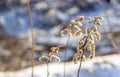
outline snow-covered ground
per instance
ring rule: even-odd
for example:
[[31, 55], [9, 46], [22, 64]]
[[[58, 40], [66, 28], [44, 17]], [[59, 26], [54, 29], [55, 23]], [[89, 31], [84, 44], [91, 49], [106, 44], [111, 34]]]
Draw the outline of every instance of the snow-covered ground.
[[[110, 55], [108, 56], [98, 57], [92, 60], [88, 60], [82, 63], [82, 69], [81, 67], [80, 77], [120, 77], [120, 55]], [[64, 64], [62, 63], [52, 63], [50, 64], [49, 65], [49, 77], [63, 77], [64, 69]], [[14, 72], [0, 72], [0, 77], [31, 77], [31, 68], [28, 68], [26, 69]], [[80, 64], [74, 64], [73, 62], [69, 62], [65, 65], [67, 65], [66, 68], [66, 77], [76, 77], [77, 75], [78, 65]], [[46, 76], [47, 74], [46, 69], [46, 65], [37, 65], [39, 66], [35, 66], [34, 71], [34, 77], [48, 77]]]

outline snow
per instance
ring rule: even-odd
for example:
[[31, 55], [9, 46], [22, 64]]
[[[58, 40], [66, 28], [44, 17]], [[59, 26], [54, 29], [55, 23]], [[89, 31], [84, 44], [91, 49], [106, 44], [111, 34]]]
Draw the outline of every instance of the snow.
[[[110, 55], [108, 56], [98, 57], [92, 60], [88, 60], [82, 63], [82, 66], [80, 74], [81, 77], [120, 77], [120, 55]], [[49, 77], [63, 77], [64, 71], [63, 72], [64, 68], [64, 63], [50, 63], [49, 66]], [[28, 69], [19, 70], [21, 71], [11, 72], [0, 72], [0, 77], [31, 77], [31, 68], [26, 68]], [[76, 64], [72, 63], [74, 62], [67, 62], [66, 71], [66, 77], [75, 77], [77, 76], [77, 72], [79, 64], [80, 63]], [[47, 74], [46, 69], [47, 69], [45, 64], [41, 65], [35, 66], [34, 71], [34, 77], [48, 77], [46, 76]]]

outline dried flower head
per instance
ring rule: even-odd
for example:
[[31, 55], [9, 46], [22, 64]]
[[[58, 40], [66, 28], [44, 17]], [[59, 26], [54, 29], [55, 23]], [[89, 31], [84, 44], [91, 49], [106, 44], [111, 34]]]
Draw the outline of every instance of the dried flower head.
[[73, 25], [76, 23], [75, 19], [73, 19], [69, 22]]
[[78, 49], [77, 51], [78, 55], [82, 56], [83, 52], [83, 50], [82, 49]]
[[[91, 18], [86, 18], [82, 16], [79, 16], [77, 17], [78, 21], [82, 21], [86, 19], [88, 19], [89, 23], [93, 25], [92, 26], [88, 28], [87, 28], [84, 30], [79, 30], [75, 32], [76, 37], [77, 36], [81, 35], [81, 32], [84, 36], [79, 42], [77, 48], [77, 52], [74, 54], [73, 59], [73, 60], [75, 64], [79, 61], [77, 60], [80, 59], [85, 60], [86, 58], [84, 54], [85, 51], [90, 51], [90, 53], [89, 58], [92, 59], [95, 55], [95, 47], [94, 40], [94, 36], [97, 38], [95, 39], [99, 41], [100, 39], [101, 41], [101, 36], [98, 30], [98, 26], [102, 26], [101, 20], [102, 22], [103, 18], [99, 16], [97, 16], [95, 17], [94, 20], [89, 19]], [[80, 29], [79, 28], [78, 25], [76, 28]], [[82, 27], [81, 25], [80, 27]]]
[[97, 26], [93, 25], [93, 30], [94, 32], [98, 31], [98, 30]]
[[77, 64], [78, 62], [79, 56], [76, 52], [76, 54], [74, 54], [73, 59], [74, 64]]
[[100, 26], [102, 26], [102, 23], [99, 21], [97, 21], [96, 24]]
[[49, 57], [45, 56], [42, 56], [38, 59], [41, 61], [49, 62], [50, 61]]
[[95, 51], [95, 45], [93, 44], [91, 44], [91, 52], [94, 51]]
[[84, 45], [84, 41], [82, 40], [80, 40], [78, 46], [79, 49], [82, 49], [80, 48]]
[[90, 56], [88, 57], [91, 59], [95, 57], [95, 51], [92, 51]]
[[[74, 36], [72, 35], [76, 36], [80, 36], [82, 33], [83, 32], [80, 27], [82, 27], [82, 24], [80, 20], [78, 19], [73, 19], [69, 22], [71, 23], [67, 26], [69, 27], [67, 27], [62, 30], [60, 31], [62, 32], [60, 32], [63, 37], [64, 35], [64, 33], [67, 32], [69, 37]], [[81, 18], [81, 20], [85, 17], [82, 16], [77, 18]]]
[[78, 48], [77, 53], [74, 54], [73, 59], [74, 64], [77, 64], [79, 59], [82, 59], [82, 61], [85, 61], [86, 59], [84, 55], [83, 54], [83, 50], [81, 49], [79, 50]]
[[87, 38], [89, 39], [87, 39], [90, 44], [94, 44], [94, 39], [93, 35], [91, 35]]
[[51, 52], [49, 54], [50, 60], [51, 62], [54, 58], [55, 59], [59, 62], [60, 62], [60, 58], [55, 54], [58, 53], [59, 53], [61, 49], [63, 49], [67, 47], [62, 45], [60, 46], [51, 47]]
[[97, 32], [94, 32], [95, 37], [96, 35], [96, 40], [99, 41], [101, 40], [101, 36], [99, 32], [95, 31]]
[[83, 26], [81, 22], [77, 21], [75, 24], [80, 27], [82, 27]]
[[61, 30], [60, 34], [61, 32], [61, 36], [64, 36], [64, 33], [67, 32], [69, 37], [71, 37], [73, 34], [71, 28], [72, 27], [67, 27], [69, 28], [66, 28], [62, 30]]
[[79, 16], [76, 18], [80, 21], [82, 21], [86, 18], [83, 16]]
[[82, 61], [85, 61], [86, 59], [85, 55], [81, 55], [83, 56], [81, 57]]
[[102, 26], [101, 20], [102, 21], [105, 19], [103, 17], [97, 16], [94, 18], [94, 22], [99, 26]]
[[99, 16], [95, 16], [94, 20], [95, 18], [95, 20], [99, 20], [103, 21], [104, 19], [104, 18]]
[[82, 34], [82, 30], [79, 30], [75, 32], [75, 36], [81, 36]]
[[90, 51], [92, 50], [91, 44], [88, 44], [86, 47], [87, 50]]
[[60, 62], [60, 58], [54, 54], [50, 54], [50, 61], [53, 61], [51, 60], [56, 59], [57, 62]]
[[67, 46], [54, 46], [56, 47], [51, 47], [51, 51], [55, 53], [57, 53], [61, 50], [59, 49], [63, 49]]
[[91, 31], [90, 28], [86, 28], [85, 32], [87, 35], [90, 34]]
[[76, 25], [74, 25], [73, 28], [75, 28], [77, 30], [81, 30], [82, 31], [80, 27]]

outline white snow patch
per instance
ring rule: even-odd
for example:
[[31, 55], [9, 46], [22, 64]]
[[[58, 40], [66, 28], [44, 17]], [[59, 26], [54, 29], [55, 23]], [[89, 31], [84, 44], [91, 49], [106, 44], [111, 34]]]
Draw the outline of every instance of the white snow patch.
[[[92, 60], [88, 60], [82, 63], [82, 65], [80, 75], [82, 77], [120, 77], [120, 55], [110, 55], [112, 56], [98, 57]], [[50, 63], [49, 66], [49, 77], [63, 77], [64, 71], [64, 63]], [[31, 68], [28, 68], [26, 69], [14, 72], [0, 72], [0, 77], [31, 77]], [[66, 67], [66, 77], [75, 77], [77, 76], [77, 72], [79, 64], [80, 63], [76, 64], [72, 63], [74, 62], [67, 62]], [[34, 71], [34, 77], [48, 77], [46, 76], [47, 74], [46, 68], [47, 69], [46, 65], [37, 65], [39, 66], [35, 66]]]

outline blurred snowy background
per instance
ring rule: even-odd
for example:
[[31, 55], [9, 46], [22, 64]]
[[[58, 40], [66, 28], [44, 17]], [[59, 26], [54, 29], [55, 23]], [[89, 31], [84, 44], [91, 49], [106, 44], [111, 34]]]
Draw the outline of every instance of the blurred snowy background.
[[[35, 77], [46, 77], [46, 66], [37, 59], [42, 55], [47, 55], [50, 51], [50, 47], [57, 45], [62, 45], [66, 44], [67, 38], [67, 36], [63, 37], [60, 36], [59, 31], [65, 27], [68, 22], [69, 24], [70, 19], [74, 18], [79, 15], [85, 15], [83, 16], [94, 18], [94, 16], [100, 16], [104, 17], [103, 27], [102, 27], [100, 31], [102, 35], [102, 39], [100, 42], [96, 42], [96, 58], [91, 61], [87, 60], [89, 61], [84, 62], [82, 66], [81, 77], [120, 77], [120, 54], [119, 56], [120, 50], [120, 18], [120, 0], [101, 0], [103, 4], [104, 5], [100, 5], [97, 0], [31, 0], [30, 4], [31, 8], [32, 17], [34, 26], [35, 40]], [[31, 75], [31, 61], [32, 57], [31, 50], [31, 33], [29, 25], [29, 20], [27, 8], [26, 4], [26, 0], [0, 0], [0, 77], [30, 77]], [[76, 38], [70, 38], [69, 45], [68, 43], [69, 48], [67, 51], [69, 52], [67, 56], [68, 66], [67, 77], [75, 77], [76, 75], [78, 65], [75, 65], [71, 62], [73, 54], [76, 52], [75, 45], [77, 43]], [[54, 63], [55, 64], [50, 64], [50, 68], [52, 69], [50, 73], [50, 77], [63, 77], [63, 63]], [[64, 51], [63, 51], [58, 54], [62, 60], [62, 62], [64, 62]]]

